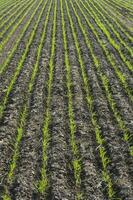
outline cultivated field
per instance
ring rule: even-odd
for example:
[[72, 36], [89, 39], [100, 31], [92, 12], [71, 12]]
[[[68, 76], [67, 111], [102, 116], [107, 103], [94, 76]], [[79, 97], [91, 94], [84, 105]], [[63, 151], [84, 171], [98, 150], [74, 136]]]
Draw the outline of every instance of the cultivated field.
[[133, 79], [133, 0], [13, 0], [0, 0], [0, 200], [133, 200]]

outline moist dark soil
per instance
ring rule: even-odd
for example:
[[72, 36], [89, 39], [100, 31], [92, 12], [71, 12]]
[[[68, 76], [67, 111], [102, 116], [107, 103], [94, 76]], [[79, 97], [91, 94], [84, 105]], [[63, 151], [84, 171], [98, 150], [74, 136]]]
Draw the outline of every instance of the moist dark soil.
[[[78, 3], [98, 34], [98, 36], [104, 43], [109, 53], [113, 54], [118, 69], [122, 72], [126, 79], [128, 87], [132, 89], [133, 84], [132, 73], [127, 67], [121, 58], [119, 53], [109, 42], [106, 36], [87, 11], [80, 1], [72, 0], [67, 1], [62, 0], [63, 9], [67, 42], [67, 49], [64, 49], [61, 4], [61, 0], [53, 0], [49, 17], [39, 63], [39, 67], [34, 80], [34, 87], [31, 94], [29, 94], [28, 88], [32, 75], [43, 30], [44, 24], [51, 1], [48, 0], [27, 55], [24, 61], [22, 68], [19, 72], [11, 91], [7, 96], [8, 100], [5, 106], [4, 112], [0, 120], [0, 200], [6, 200], [3, 196], [7, 190], [11, 200], [111, 200], [115, 199], [128, 200], [132, 200], [133, 196], [133, 160], [129, 150], [129, 144], [123, 140], [124, 131], [120, 127], [109, 102], [107, 96], [100, 74], [95, 65], [90, 49], [88, 49], [84, 36], [70, 2], [72, 2], [90, 41], [95, 55], [100, 61], [101, 65], [100, 72], [108, 77], [110, 92], [121, 117], [131, 134], [133, 130], [133, 117], [132, 100], [128, 96], [118, 77], [110, 63], [109, 63], [103, 50], [92, 30], [88, 25], [77, 4]], [[107, 183], [103, 180], [103, 172], [102, 161], [99, 154], [99, 146], [96, 139], [95, 128], [92, 123], [92, 115], [87, 103], [87, 97], [80, 64], [71, 26], [70, 23], [65, 2], [67, 2], [68, 7], [73, 24], [86, 74], [91, 97], [92, 97], [94, 109], [104, 142], [104, 146], [107, 155], [110, 161], [107, 167], [107, 171], [110, 175], [115, 193], [115, 197], [109, 198]], [[13, 78], [35, 25], [43, 6], [46, 1], [42, 1], [30, 24], [21, 39], [7, 67], [0, 75], [0, 105], [1, 105]], [[53, 56], [53, 77], [51, 89], [50, 104], [49, 138], [48, 145], [46, 152], [47, 160], [47, 164], [46, 169], [48, 181], [48, 186], [43, 194], [38, 191], [38, 183], [41, 177], [41, 173], [43, 162], [43, 129], [46, 115], [50, 74], [50, 63], [51, 56]], [[124, 56], [132, 63], [132, 60], [128, 52], [108, 24], [109, 22], [115, 28], [128, 47], [131, 48], [132, 44], [126, 33], [132, 36], [132, 34], [122, 20], [119, 21], [124, 31], [122, 32], [112, 18], [113, 13], [109, 16], [104, 14], [108, 22], [107, 23], [98, 12], [97, 15], [110, 34], [114, 41], [120, 45]], [[16, 29], [12, 36], [9, 37], [7, 42], [0, 53], [0, 67], [5, 62], [13, 48], [27, 22], [41, 0], [39, 0], [31, 4], [31, 8], [21, 23]], [[75, 135], [75, 141], [77, 145], [81, 168], [80, 179], [80, 186], [76, 184], [73, 164], [74, 156], [71, 141], [71, 131], [68, 93], [72, 92], [72, 102], [73, 116], [76, 128]], [[12, 181], [8, 181], [10, 167], [14, 153], [16, 138], [22, 111], [26, 101], [28, 96], [28, 113], [24, 125], [22, 138], [19, 145], [18, 157], [12, 179]], [[100, 10], [98, 3], [103, 6], [107, 7], [107, 3], [112, 6], [123, 16], [127, 15], [129, 20], [131, 16], [131, 12], [126, 7], [124, 10], [113, 1], [109, 4], [109, 1], [105, 4], [103, 0], [98, 2], [94, 1], [94, 5]], [[54, 8], [56, 2], [57, 4], [56, 28], [55, 41], [55, 54], [52, 55], [52, 38], [54, 23]], [[4, 34], [0, 42], [4, 41], [9, 36], [10, 32], [17, 24], [28, 8], [14, 21], [14, 22]], [[71, 91], [68, 91], [67, 82], [66, 50], [68, 52], [68, 56], [71, 72], [70, 76], [71, 82]], [[3, 13], [3, 16], [7, 11], [7, 17], [11, 16], [10, 9], [14, 8], [12, 6]], [[15, 14], [0, 30], [8, 25], [15, 18]], [[95, 8], [89, 0], [89, 4], [96, 14]], [[85, 1], [81, 1], [87, 6]], [[0, 17], [2, 12], [0, 9]], [[79, 198], [78, 194], [82, 194]]]

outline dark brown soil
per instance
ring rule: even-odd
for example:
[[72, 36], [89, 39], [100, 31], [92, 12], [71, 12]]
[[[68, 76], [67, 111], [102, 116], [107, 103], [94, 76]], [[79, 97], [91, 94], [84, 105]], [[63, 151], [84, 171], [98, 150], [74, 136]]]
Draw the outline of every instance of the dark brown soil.
[[[21, 39], [4, 72], [0, 73], [0, 107], [6, 94], [8, 100], [5, 106], [4, 112], [0, 120], [0, 200], [9, 200], [3, 197], [7, 189], [10, 200], [98, 200], [132, 200], [133, 196], [133, 160], [129, 150], [129, 144], [133, 143], [131, 137], [129, 143], [124, 141], [123, 136], [125, 132], [120, 127], [107, 96], [104, 85], [101, 78], [100, 73], [104, 74], [108, 78], [111, 95], [126, 127], [131, 134], [133, 130], [133, 111], [132, 100], [127, 94], [112, 66], [108, 61], [104, 52], [96, 37], [76, 4], [77, 1], [86, 16], [94, 27], [100, 39], [104, 42], [109, 53], [113, 54], [117, 66], [126, 78], [128, 86], [131, 90], [133, 85], [132, 72], [127, 67], [121, 58], [119, 53], [109, 42], [106, 36], [84, 7], [80, 1], [72, 0], [62, 0], [64, 15], [66, 40], [68, 49], [64, 49], [61, 4], [61, 0], [53, 0], [51, 8], [44, 41], [39, 62], [39, 67], [34, 80], [34, 88], [29, 95], [28, 87], [31, 80], [44, 25], [51, 0], [48, 1], [42, 15], [33, 39], [23, 65], [9, 94], [7, 96], [7, 91], [16, 71], [31, 35], [43, 6], [46, 1], [42, 1], [30, 24]], [[65, 2], [67, 2], [81, 54], [81, 58], [85, 67], [85, 72], [93, 101], [94, 109], [104, 142], [104, 146], [107, 155], [110, 161], [107, 167], [107, 171], [110, 175], [113, 185], [114, 197], [109, 198], [107, 183], [103, 179], [103, 173], [102, 161], [99, 154], [99, 146], [96, 139], [95, 127], [93, 126], [91, 113], [87, 103], [85, 86], [74, 38], [67, 11]], [[50, 63], [52, 48], [52, 38], [54, 23], [54, 7], [56, 2], [57, 4], [56, 29], [54, 62], [50, 101], [50, 109], [49, 134], [50, 138], [46, 152], [48, 158], [46, 167], [48, 182], [48, 187], [43, 194], [39, 193], [38, 186], [39, 179], [40, 181], [43, 158], [43, 134], [42, 132], [46, 115], [50, 73]], [[132, 59], [128, 52], [108, 24], [112, 24], [128, 47], [132, 48], [131, 40], [126, 36], [127, 32], [132, 38], [132, 34], [120, 19], [120, 24], [125, 31], [122, 32], [112, 18], [113, 14], [108, 17], [103, 13], [108, 21], [108, 23], [104, 21], [101, 14], [96, 13], [109, 32], [114, 41], [121, 46], [123, 55], [132, 63]], [[77, 144], [81, 168], [80, 178], [81, 182], [79, 187], [75, 182], [73, 162], [74, 157], [71, 142], [71, 131], [68, 92], [72, 92], [72, 106], [76, 128], [74, 140]], [[1, 52], [0, 57], [0, 67], [5, 62], [30, 17], [41, 0], [38, 0], [33, 3], [31, 3], [32, 7], [22, 22], [8, 40]], [[24, 121], [23, 134], [19, 145], [18, 156], [12, 179], [9, 183], [8, 177], [14, 152], [17, 135], [21, 114], [26, 101], [28, 106], [28, 114]], [[70, 2], [72, 2], [81, 22], [94, 51], [95, 56], [100, 60], [101, 65], [100, 72], [97, 69], [90, 50], [87, 46], [84, 35], [81, 29]], [[122, 11], [123, 4], [118, 6], [119, 2], [112, 1], [109, 6], [114, 6], [119, 13], [124, 16], [126, 11], [129, 20], [132, 15], [127, 7]], [[68, 91], [67, 82], [66, 52], [67, 52], [71, 70], [71, 91]], [[2, 40], [6, 38], [12, 29], [17, 24], [28, 8], [14, 22], [4, 34]], [[100, 10], [98, 3], [106, 8], [108, 1], [104, 4], [104, 0], [98, 2], [94, 1], [94, 5]], [[7, 17], [11, 15], [10, 10], [14, 6], [10, 6], [3, 14], [7, 13]], [[0, 30], [8, 25], [15, 18], [15, 14]], [[95, 8], [89, 0], [88, 2], [92, 9], [96, 12]], [[87, 6], [85, 1], [81, 1]], [[82, 196], [78, 197], [78, 194], [82, 194]], [[0, 19], [2, 16], [0, 10]], [[12, 0], [9, 0], [10, 5]]]

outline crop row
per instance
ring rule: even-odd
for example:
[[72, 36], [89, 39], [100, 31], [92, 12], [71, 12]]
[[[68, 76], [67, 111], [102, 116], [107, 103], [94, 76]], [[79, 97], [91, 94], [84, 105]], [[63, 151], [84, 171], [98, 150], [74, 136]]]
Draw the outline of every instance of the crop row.
[[120, 30], [125, 36], [126, 37], [128, 38], [131, 43], [133, 40], [133, 39], [129, 33], [127, 32], [127, 28], [123, 27], [123, 25], [119, 22], [115, 16], [113, 17], [107, 14], [109, 13], [104, 9], [103, 8], [100, 4], [98, 0], [97, 2], [90, 2], [94, 4], [92, 4], [96, 9], [97, 7], [96, 11], [97, 9], [102, 15], [103, 13], [102, 18], [103, 16], [108, 18], [105, 19], [108, 20], [108, 26], [111, 26], [111, 28], [113, 23], [116, 27], [115, 31], [116, 30]]
[[[4, 62], [0, 65], [0, 74], [3, 74], [6, 70], [7, 69], [10, 62], [13, 56], [16, 51], [21, 40], [26, 32], [27, 29], [30, 25], [34, 17], [34, 15], [37, 11], [40, 5], [41, 5], [40, 1], [39, 3], [35, 10], [27, 21], [25, 25], [22, 29], [18, 37], [17, 38], [17, 39], [13, 47], [9, 53], [7, 57]], [[37, 1], [35, 1], [34, 4], [31, 4], [25, 13], [25, 17], [27, 15], [30, 10], [31, 12], [32, 7], [33, 9], [35, 5], [36, 5]], [[17, 25], [14, 26], [17, 28]]]
[[[26, 46], [25, 50], [22, 55], [15, 72], [11, 81], [7, 88], [7, 89], [3, 98], [0, 104], [0, 118], [2, 118], [4, 113], [4, 111], [6, 107], [7, 101], [8, 103], [8, 98], [18, 77], [23, 67], [23, 64], [26, 58], [29, 51], [30, 45], [31, 45], [35, 35], [35, 30], [34, 28], [32, 32], [31, 32], [29, 40]], [[27, 29], [27, 28], [31, 22], [35, 14], [38, 10], [39, 6], [43, 3], [42, 2], [41, 0], [38, 5], [32, 14], [29, 21], [28, 21], [26, 25], [23, 33], [21, 34], [23, 35]], [[11, 62], [10, 61], [10, 57], [8, 57], [8, 61], [7, 63]], [[15, 47], [14, 45], [15, 49], [12, 50], [14, 51], [16, 50], [16, 45]], [[12, 56], [14, 52], [12, 52], [12, 53], [11, 57]], [[37, 30], [37, 26], [36, 24], [36, 28]], [[38, 23], [40, 22], [38, 21], [37, 21]]]
[[131, 0], [127, 1], [119, 0], [117, 0], [118, 3], [126, 8], [130, 8], [129, 9], [133, 8], [132, 3], [131, 5]]
[[69, 58], [68, 47], [66, 32], [66, 27], [64, 19], [64, 12], [62, 2], [62, 0], [60, 1], [61, 7], [62, 22], [62, 26], [63, 42], [65, 55], [64, 56], [65, 63], [66, 69], [67, 92], [68, 100], [68, 113], [69, 119], [70, 137], [70, 141], [72, 152], [73, 161], [72, 161], [73, 166], [74, 174], [76, 189], [76, 197], [77, 199], [81, 199], [82, 197], [82, 193], [80, 192], [81, 182], [81, 160], [80, 162], [81, 158], [80, 157], [78, 148], [75, 137], [76, 131], [75, 115], [73, 109], [73, 101], [72, 86], [71, 71], [71, 67]]
[[[127, 36], [128, 40], [132, 41], [132, 37], [120, 23], [116, 20], [106, 18], [107, 14], [103, 9], [99, 2], [84, 1], [68, 0], [58, 0], [61, 18], [62, 52], [65, 70], [65, 85], [67, 89], [67, 110], [69, 126], [69, 130], [70, 148], [72, 158], [71, 162], [74, 178], [74, 188], [77, 200], [84, 199], [82, 176], [83, 166], [80, 146], [77, 140], [78, 125], [76, 119], [73, 89], [73, 78], [72, 74], [73, 68], [71, 64], [71, 57], [69, 49], [70, 45], [68, 41], [69, 33], [71, 36], [75, 55], [77, 58], [78, 67], [81, 74], [81, 87], [83, 87], [85, 98], [85, 103], [90, 119], [90, 123], [93, 128], [95, 135], [95, 143], [97, 148], [100, 165], [100, 173], [101, 181], [105, 186], [106, 194], [108, 199], [121, 199], [119, 193], [116, 189], [117, 182], [112, 174], [112, 168], [114, 160], [112, 159], [108, 148], [107, 139], [98, 118], [99, 113], [96, 112], [95, 105], [95, 96], [92, 84], [85, 63], [82, 44], [89, 52], [92, 70], [94, 71], [104, 97], [105, 97], [107, 106], [111, 113], [110, 114], [119, 130], [121, 134], [121, 139], [125, 142], [124, 146], [128, 149], [129, 157], [133, 156], [132, 135], [116, 102], [115, 95], [113, 95], [113, 87], [110, 78], [103, 65], [102, 60], [95, 50], [95, 41], [101, 50], [102, 57], [113, 72], [115, 78], [123, 89], [121, 93], [125, 92], [128, 97], [129, 102], [133, 102], [133, 94], [129, 84], [127, 75], [117, 65], [116, 54], [118, 55], [123, 68], [127, 66], [127, 72], [132, 72], [133, 70], [131, 63], [126, 57], [126, 53], [121, 50], [121, 46], [126, 49], [128, 55], [133, 55], [129, 43], [123, 42], [123, 37]], [[19, 116], [17, 123], [15, 140], [10, 162], [9, 161], [7, 176], [5, 180], [3, 195], [3, 200], [11, 200], [10, 189], [14, 180], [20, 156], [20, 149], [22, 144], [23, 136], [26, 135], [26, 128], [28, 119], [31, 109], [31, 105], [34, 89], [39, 72], [40, 61], [48, 33], [47, 32], [50, 19], [54, 19], [51, 24], [52, 29], [50, 41], [50, 53], [48, 75], [48, 80], [46, 86], [46, 97], [45, 112], [43, 109], [43, 125], [41, 129], [42, 139], [41, 149], [42, 151], [39, 169], [39, 179], [34, 183], [39, 195], [44, 197], [50, 185], [48, 166], [49, 158], [48, 153], [51, 142], [51, 135], [50, 130], [52, 119], [52, 99], [54, 84], [55, 63], [57, 50], [56, 46], [57, 40], [57, 23], [58, 7], [57, 0], [52, 1], [44, 0], [37, 1], [29, 0], [26, 2], [18, 2], [17, 6], [13, 9], [9, 10], [9, 17], [4, 20], [0, 28], [4, 27], [0, 35], [3, 39], [0, 45], [0, 52], [2, 53], [5, 47], [17, 30], [20, 25], [24, 23], [12, 49], [10, 51], [7, 57], [0, 66], [0, 76], [4, 75], [8, 68], [14, 56], [28, 29], [30, 29], [27, 41], [24, 48], [21, 56], [11, 78], [0, 103], [0, 120], [4, 118], [9, 100], [15, 85], [20, 75], [23, 71], [25, 62], [28, 56], [30, 56], [30, 52], [34, 43], [37, 47], [35, 51], [34, 61], [26, 87], [26, 95], [23, 104], [18, 112]], [[115, 54], [111, 53], [102, 38], [105, 38], [109, 45], [114, 48]], [[42, 30], [36, 45], [35, 39], [38, 35], [40, 24], [42, 24]], [[119, 7], [120, 3], [115, 2], [116, 7]], [[115, 35], [115, 40], [111, 34], [111, 31]], [[29, 27], [34, 23], [34, 29]], [[45, 21], [42, 20], [46, 12]], [[4, 34], [11, 29], [8, 35]], [[80, 36], [82, 36], [82, 42], [80, 42]], [[113, 24], [120, 30], [114, 28]], [[67, 30], [67, 23], [70, 25]], [[17, 7], [16, 11], [12, 12], [16, 7]], [[28, 20], [25, 20], [28, 15]], [[89, 36], [89, 30], [91, 34]], [[94, 41], [90, 38], [94, 38]]]
[[[120, 129], [123, 131], [124, 135], [124, 137], [125, 141], [131, 143], [131, 134], [127, 127], [126, 126], [124, 120], [123, 120], [121, 115], [118, 109], [114, 99], [113, 99], [111, 90], [109, 84], [109, 80], [107, 76], [101, 71], [101, 63], [97, 56], [96, 56], [94, 52], [92, 43], [89, 39], [85, 27], [81, 26], [81, 21], [77, 14], [77, 20], [80, 26], [82, 32], [85, 39], [86, 44], [91, 53], [94, 64], [94, 65], [96, 68], [96, 70], [100, 76], [100, 80], [102, 81], [103, 87], [104, 87], [106, 96], [108, 100], [109, 106], [111, 107], [112, 111]], [[131, 148], [129, 144], [129, 147], [131, 155], [132, 155], [132, 146]], [[76, 16], [76, 11], [74, 7], [75, 6], [72, 6], [74, 11], [74, 12]], [[94, 27], [90, 24], [91, 29], [94, 30]], [[84, 16], [86, 21], [88, 21], [88, 20], [84, 14]], [[81, 8], [80, 6], [80, 11], [82, 12]], [[72, 5], [72, 3], [70, 4]], [[107, 83], [108, 81], [108, 85]], [[107, 89], [108, 87], [108, 91]]]
[[[22, 7], [17, 10], [17, 15], [16, 12], [12, 14], [16, 17], [10, 21], [9, 24], [5, 25], [5, 26], [2, 30], [0, 34], [1, 39], [2, 37], [1, 43], [3, 41], [6, 36], [3, 36], [5, 35], [3, 34], [8, 35], [8, 32], [11, 31], [11, 30], [16, 22], [17, 20], [18, 22], [19, 18], [21, 18], [27, 9], [28, 8], [29, 8], [32, 3], [32, 1], [31, 1], [24, 3], [23, 8]], [[10, 38], [9, 39], [10, 41]]]
[[[81, 52], [78, 40], [76, 30], [75, 32], [74, 24], [72, 20], [68, 6], [66, 1], [65, 0], [67, 13], [71, 28], [74, 41], [77, 53], [78, 59], [80, 66], [83, 80], [85, 93], [86, 93], [86, 97], [88, 109], [91, 116], [91, 120], [93, 127], [95, 131], [95, 135], [97, 144], [99, 147], [99, 154], [101, 161], [103, 169], [102, 170], [103, 179], [107, 184], [108, 192], [108, 196], [111, 198], [115, 195], [113, 187], [113, 182], [112, 184], [111, 176], [108, 170], [109, 160], [108, 156], [107, 155], [106, 150], [104, 146], [104, 141], [100, 127], [98, 124], [97, 118], [96, 114], [94, 110], [94, 106], [93, 101], [94, 101], [89, 84], [88, 78], [86, 72], [85, 66], [81, 55]], [[73, 8], [74, 13], [78, 19], [79, 27], [83, 30], [82, 24], [78, 15], [76, 12], [74, 7], [73, 4], [71, 4]], [[90, 53], [93, 53], [92, 56], [95, 54], [92, 52]]]
[[[127, 68], [132, 72], [133, 72], [133, 68], [131, 62], [128, 60], [127, 59], [124, 54], [123, 54], [121, 50], [121, 47], [118, 42], [117, 44], [111, 36], [109, 32], [102, 22], [101, 21], [97, 16], [95, 12], [93, 12], [93, 11], [87, 2], [87, 5], [89, 6], [89, 10], [87, 7], [85, 7], [90, 15], [94, 18], [96, 23], [106, 36], [109, 42], [116, 50], [119, 54], [120, 57]], [[131, 55], [132, 54], [133, 54], [129, 47], [128, 48], [126, 44], [126, 47]], [[121, 42], [122, 41], [120, 37], [118, 38]]]
[[[112, 14], [112, 12], [115, 17], [115, 19], [116, 17], [119, 22], [122, 16], [123, 17], [122, 13], [116, 9], [116, 7], [112, 4], [110, 4], [110, 1], [106, 0], [108, 1], [103, 0], [99, 1], [100, 4], [105, 6], [110, 13]], [[132, 18], [128, 15], [126, 15], [126, 18], [130, 21]], [[128, 30], [128, 25], [127, 28]]]
[[[0, 33], [0, 37], [2, 38], [1, 43], [3, 39], [4, 41], [4, 35], [8, 29], [13, 28], [13, 26], [16, 21], [17, 20], [22, 17], [23, 14], [30, 5], [32, 3], [31, 1], [25, 2], [26, 1], [22, 2], [21, 1], [21, 5], [20, 7], [18, 6], [16, 10], [15, 8], [15, 12], [11, 13], [13, 14], [9, 16], [10, 17], [5, 20], [4, 22], [4, 19], [2, 24], [1, 22], [0, 29], [2, 29], [2, 31]], [[14, 17], [13, 19], [11, 18]], [[7, 23], [8, 22], [10, 23]]]
[[[122, 44], [124, 48], [127, 49], [127, 53], [129, 53], [131, 57], [132, 55], [133, 57], [133, 53], [129, 46], [129, 45], [126, 44], [126, 43], [121, 36], [117, 30], [117, 29], [115, 29], [113, 25], [111, 24], [113, 23], [109, 23], [108, 19], [103, 14], [94, 4], [92, 1], [92, 3], [93, 7], [89, 5], [90, 2], [86, 1], [85, 1], [88, 7], [87, 9], [87, 11], [89, 7], [89, 11], [92, 11], [92, 15], [95, 21], [96, 18], [96, 22], [97, 24], [100, 28], [105, 34], [109, 41], [111, 45], [115, 47], [113, 48], [119, 49], [120, 47], [120, 46], [116, 48], [114, 44], [115, 44], [115, 41], [111, 36], [108, 30], [108, 27], [110, 27], [110, 28], [120, 43], [121, 46]], [[105, 26], [103, 22], [106, 22], [106, 26]], [[100, 19], [99, 16], [97, 14], [99, 13], [100, 15]], [[93, 6], [94, 7], [96, 11], [94, 11]], [[102, 21], [100, 20], [101, 18], [102, 16]], [[118, 28], [119, 31], [119, 26]]]
[[[0, 28], [2, 28], [4, 24], [8, 22], [9, 20], [13, 15], [13, 14], [16, 10], [17, 9], [21, 6], [21, 3], [20, 2], [16, 2], [15, 6], [10, 10], [6, 13], [5, 14], [6, 17], [5, 18], [3, 14], [2, 18], [3, 16], [3, 20], [0, 20], [1, 24], [0, 23]], [[23, 6], [23, 1], [22, 4]]]
[[[11, 8], [12, 10], [13, 6], [20, 0], [16, 0], [15, 2], [13, 1], [8, 0], [8, 2], [7, 0], [5, 4], [5, 0], [3, 4], [0, 4], [0, 20], [2, 16], [3, 18], [3, 15], [6, 11], [8, 14], [8, 10], [9, 12]], [[5, 14], [4, 16], [6, 16]]]
[[123, 7], [123, 4], [117, 1], [112, 0], [111, 2], [111, 6], [112, 5], [119, 9], [125, 9], [129, 11], [129, 13], [130, 11], [132, 15], [132, 11], [131, 8], [127, 7], [126, 8], [126, 3]]
[[[84, 13], [80, 6], [77, 3], [79, 10], [80, 8], [80, 10], [86, 21], [89, 27], [90, 27], [96, 38], [103, 51], [105, 55], [105, 60], [107, 60], [107, 61], [114, 70], [114, 71], [116, 74], [116, 75], [120, 81], [120, 82], [122, 86], [125, 90], [125, 91], [128, 95], [132, 102], [133, 100], [132, 92], [130, 88], [131, 87], [129, 87], [124, 74], [121, 72], [117, 66], [117, 64], [113, 54], [111, 54], [102, 41], [96, 30], [92, 24], [90, 22], [87, 17]], [[84, 4], [82, 3], [85, 8], [86, 8]], [[88, 12], [90, 11], [87, 8]], [[91, 13], [90, 14], [91, 16]]]
[[[42, 138], [43, 136], [42, 145], [42, 165], [40, 171], [40, 179], [38, 180], [37, 187], [39, 192], [43, 194], [44, 192], [45, 194], [47, 187], [48, 189], [48, 185], [47, 162], [48, 159], [47, 154], [47, 150], [49, 145], [50, 135], [49, 124], [50, 126], [51, 115], [50, 111], [51, 101], [52, 88], [53, 80], [54, 66], [54, 62], [56, 47], [55, 42], [56, 44], [56, 27], [57, 9], [57, 4], [56, 0], [55, 0], [54, 5], [54, 13], [53, 26], [52, 35], [51, 48], [49, 64], [49, 74], [47, 86], [47, 91], [46, 108], [46, 112], [44, 115], [44, 121], [42, 131]], [[51, 3], [52, 5], [52, 0]], [[50, 13], [50, 8], [49, 11]], [[48, 17], [47, 20], [48, 22]]]
[[[21, 143], [21, 142], [25, 128], [26, 122], [27, 117], [29, 112], [30, 106], [30, 101], [36, 77], [38, 73], [40, 57], [41, 57], [41, 53], [43, 46], [44, 41], [45, 39], [47, 26], [49, 18], [51, 8], [52, 4], [52, 0], [51, 2], [47, 13], [46, 19], [43, 26], [43, 29], [40, 41], [37, 49], [36, 56], [36, 61], [33, 68], [29, 83], [28, 84], [28, 93], [26, 97], [25, 102], [22, 108], [20, 115], [20, 117], [17, 130], [16, 141], [14, 147], [14, 153], [12, 159], [10, 163], [8, 175], [7, 179], [8, 185], [13, 181], [14, 173], [15, 170], [17, 165], [17, 161], [19, 157], [19, 150]], [[28, 49], [34, 37], [37, 29], [45, 8], [48, 2], [48, 0], [43, 4], [43, 5], [38, 18], [36, 22], [36, 24], [33, 31], [32, 30], [31, 36], [29, 42]], [[7, 188], [6, 188], [3, 198], [5, 200], [9, 198], [10, 198]]]
[[[107, 77], [101, 70], [101, 65], [100, 61], [95, 54], [93, 50], [93, 46], [92, 46], [91, 42], [87, 36], [87, 34], [85, 30], [82, 25], [81, 21], [76, 12], [75, 8], [71, 1], [71, 5], [75, 14], [76, 15], [79, 26], [82, 31], [83, 34], [86, 42], [86, 44], [88, 48], [91, 52], [92, 58], [95, 65], [95, 69], [100, 76], [100, 81], [102, 82], [105, 92], [109, 105], [111, 108], [115, 118], [119, 126], [120, 130], [122, 130], [123, 134], [124, 137], [123, 137], [125, 141], [126, 141], [129, 146], [130, 153], [132, 156], [132, 149], [131, 142], [132, 140], [130, 131], [128, 129], [125, 124], [124, 120], [123, 120], [121, 115], [117, 107], [114, 99], [113, 98], [109, 83], [109, 81]], [[70, 23], [72, 27], [72, 22], [69, 18], [70, 22]], [[73, 36], [74, 34], [74, 27], [72, 28], [73, 32]], [[78, 50], [77, 49], [78, 53], [80, 54], [80, 51]], [[76, 44], [76, 40], [75, 38], [75, 42]], [[77, 48], [78, 49], [79, 49], [78, 45]], [[81, 66], [84, 64], [80, 63], [82, 64]], [[79, 58], [81, 59], [80, 56]], [[80, 10], [81, 12], [81, 9]], [[69, 17], [70, 19], [70, 16]]]
[[13, 28], [10, 32], [2, 41], [0, 45], [0, 54], [8, 41], [12, 36], [17, 29], [18, 27], [22, 22], [27, 15], [30, 9], [32, 8], [30, 7], [34, 5], [32, 3], [31, 5], [26, 11], [22, 18], [20, 18], [18, 22]]

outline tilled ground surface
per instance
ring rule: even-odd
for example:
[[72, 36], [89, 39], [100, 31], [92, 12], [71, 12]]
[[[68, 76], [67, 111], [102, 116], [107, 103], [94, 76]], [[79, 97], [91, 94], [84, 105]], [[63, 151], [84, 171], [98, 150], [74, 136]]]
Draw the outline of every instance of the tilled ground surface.
[[130, 1], [119, 0], [115, 1], [95, 0], [37, 0], [15, 1], [10, 0], [0, 2], [0, 123], [0, 200], [91, 200], [133, 200], [133, 194], [133, 103], [133, 38], [132, 25], [133, 27], [132, 12], [133, 6]]

